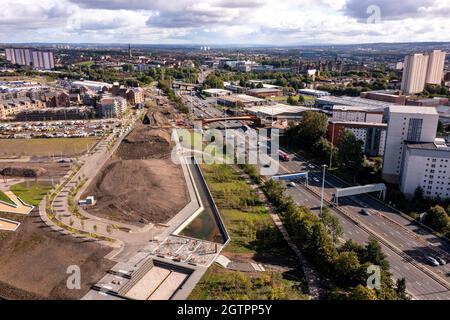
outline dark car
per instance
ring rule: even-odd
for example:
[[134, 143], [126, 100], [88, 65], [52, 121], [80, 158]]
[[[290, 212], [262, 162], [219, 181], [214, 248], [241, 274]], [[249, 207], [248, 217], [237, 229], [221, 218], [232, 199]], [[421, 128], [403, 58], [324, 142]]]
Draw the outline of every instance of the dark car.
[[370, 216], [370, 214], [366, 209], [362, 209], [361, 211], [360, 209], [360, 213], [363, 215]]

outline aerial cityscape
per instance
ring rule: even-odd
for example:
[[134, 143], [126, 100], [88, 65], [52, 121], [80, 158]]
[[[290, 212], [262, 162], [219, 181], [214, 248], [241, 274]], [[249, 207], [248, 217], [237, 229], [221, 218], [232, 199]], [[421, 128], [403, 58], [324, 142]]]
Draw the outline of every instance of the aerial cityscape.
[[[178, 314], [212, 317], [211, 307], [193, 307], [197, 301], [232, 300], [268, 301], [347, 300], [450, 300], [450, 38], [448, 30], [450, 1], [427, 0], [407, 1], [309, 1], [235, 1], [229, 0], [143, 1], [1, 0], [0, 23], [0, 300], [9, 300], [159, 300], [184, 301]], [[235, 311], [239, 314], [270, 315], [272, 304], [257, 304]]]

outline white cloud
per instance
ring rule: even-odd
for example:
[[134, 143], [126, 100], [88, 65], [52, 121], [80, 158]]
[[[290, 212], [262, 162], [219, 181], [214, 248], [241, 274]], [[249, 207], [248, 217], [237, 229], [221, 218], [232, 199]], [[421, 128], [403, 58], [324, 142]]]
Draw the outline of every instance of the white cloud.
[[[450, 41], [450, 36], [446, 28], [450, 11], [450, 0], [410, 0], [406, 1], [382, 0], [180, 0], [19, 0], [2, 0], [0, 15], [0, 42], [58, 41], [69, 42], [197, 43], [224, 44], [231, 43], [254, 44], [290, 44], [335, 43], [416, 41]], [[366, 24], [368, 4], [380, 5], [382, 22], [378, 24]]]

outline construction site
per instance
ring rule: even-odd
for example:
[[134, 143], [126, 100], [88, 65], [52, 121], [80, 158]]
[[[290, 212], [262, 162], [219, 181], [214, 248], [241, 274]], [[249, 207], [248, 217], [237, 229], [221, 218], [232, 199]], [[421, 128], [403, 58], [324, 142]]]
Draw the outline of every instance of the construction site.
[[[10, 199], [7, 203], [3, 203], [0, 210], [0, 298], [7, 299], [80, 299], [89, 289], [114, 263], [104, 258], [111, 249], [97, 244], [94, 240], [88, 241], [58, 233], [43, 222], [40, 216], [38, 204], [52, 187], [57, 184], [71, 168], [70, 157], [79, 156], [86, 152], [86, 143], [81, 150], [75, 143], [74, 148], [70, 148], [67, 139], [50, 139], [44, 144], [49, 148], [41, 148], [38, 153], [34, 148], [26, 148], [24, 141], [13, 140], [14, 149], [6, 149], [0, 161], [0, 191]], [[67, 268], [72, 265], [79, 266], [83, 276], [81, 280], [81, 290], [67, 290]], [[89, 147], [93, 147], [97, 140], [86, 141]], [[28, 198], [19, 198], [18, 190], [22, 190], [23, 196]], [[58, 156], [51, 154], [58, 151]]]
[[171, 129], [173, 124], [183, 117], [168, 104], [164, 104], [150, 109], [141, 124], [137, 124], [131, 133], [126, 136], [117, 150], [103, 167], [100, 172], [84, 193], [83, 197], [94, 196], [97, 200], [95, 205], [87, 208], [88, 212], [95, 216], [133, 225], [141, 226], [150, 223], [166, 223], [188, 203], [188, 196], [181, 168], [172, 162], [170, 157], [173, 145], [171, 141]]

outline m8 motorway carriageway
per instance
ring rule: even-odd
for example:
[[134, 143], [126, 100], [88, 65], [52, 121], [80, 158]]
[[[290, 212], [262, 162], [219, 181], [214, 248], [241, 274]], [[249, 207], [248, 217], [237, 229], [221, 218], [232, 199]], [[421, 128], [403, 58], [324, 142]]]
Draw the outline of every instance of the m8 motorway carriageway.
[[[400, 215], [392, 208], [368, 195], [360, 195], [340, 199], [339, 207], [331, 211], [338, 215], [343, 227], [345, 240], [352, 239], [359, 243], [365, 243], [370, 235], [375, 236], [380, 242], [391, 266], [391, 271], [395, 278], [406, 277], [408, 291], [415, 299], [450, 299], [449, 282], [450, 269], [448, 265], [437, 267], [430, 267], [425, 260], [426, 255], [443, 256], [448, 261], [448, 253], [450, 249], [450, 244], [445, 240], [434, 235], [424, 227], [408, 220]], [[287, 193], [299, 204], [305, 204], [319, 211], [320, 205], [320, 196], [322, 181], [322, 170], [315, 165], [315, 169], [308, 168], [306, 161], [297, 156], [292, 161], [280, 163], [280, 174], [304, 171], [308, 170], [310, 175], [309, 188], [301, 185], [288, 189]], [[324, 195], [325, 201], [329, 203], [337, 187], [348, 187], [348, 185], [339, 179], [326, 173], [326, 186]], [[360, 214], [360, 210], [364, 208], [369, 212], [368, 216]]]

